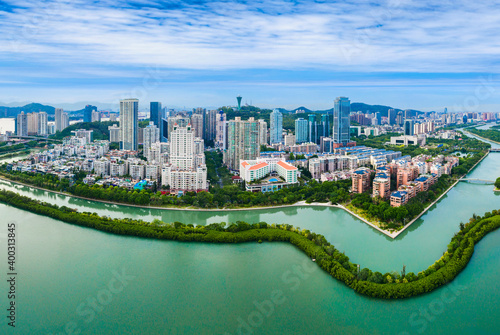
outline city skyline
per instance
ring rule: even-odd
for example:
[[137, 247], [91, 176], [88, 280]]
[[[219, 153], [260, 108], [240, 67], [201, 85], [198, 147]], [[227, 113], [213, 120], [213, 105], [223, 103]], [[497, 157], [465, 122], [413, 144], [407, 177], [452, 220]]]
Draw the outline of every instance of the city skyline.
[[66, 3], [51, 1], [33, 4], [10, 1], [0, 3], [0, 29], [5, 32], [0, 38], [1, 61], [4, 66], [0, 68], [0, 103], [7, 104], [18, 101], [35, 101], [58, 104], [81, 102], [118, 104], [119, 99], [133, 96], [143, 101], [161, 101], [166, 105], [183, 107], [236, 105], [235, 97], [241, 95], [244, 102], [268, 108], [293, 108], [303, 105], [312, 109], [327, 109], [333, 102], [324, 96], [343, 96], [358, 97], [355, 101], [428, 111], [441, 109], [495, 112], [500, 105], [499, 79], [495, 69], [498, 50], [489, 41], [495, 38], [498, 24], [498, 6], [466, 2], [442, 3], [399, 1], [371, 3], [322, 3], [310, 1], [238, 2], [201, 1], [194, 4], [153, 1], [88, 3], [81, 1]]

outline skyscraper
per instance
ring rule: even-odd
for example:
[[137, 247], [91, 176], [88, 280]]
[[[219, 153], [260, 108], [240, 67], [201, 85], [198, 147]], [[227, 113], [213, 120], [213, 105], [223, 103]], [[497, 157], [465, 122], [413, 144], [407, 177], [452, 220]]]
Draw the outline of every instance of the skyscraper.
[[216, 122], [218, 111], [216, 110], [210, 110], [205, 112], [204, 125], [203, 139], [206, 141], [211, 141], [215, 140], [216, 134]]
[[158, 127], [157, 127], [151, 120], [149, 124], [143, 131], [143, 147], [144, 157], [148, 157], [152, 144], [160, 141], [160, 132]]
[[282, 132], [283, 134], [283, 117], [282, 113], [278, 110], [274, 109], [272, 113], [270, 115], [270, 144], [277, 144], [282, 143], [283, 139]]
[[177, 116], [172, 116], [168, 117], [167, 126], [168, 134], [167, 132], [167, 137], [170, 142], [171, 133], [173, 130], [175, 123], [179, 127], [187, 127], [188, 124], [190, 124], [190, 119], [191, 118], [180, 115], [175, 115]]
[[61, 131], [68, 127], [69, 125], [69, 114], [66, 112], [62, 112], [61, 115]]
[[180, 127], [175, 123], [170, 134], [169, 157], [169, 163], [164, 165], [162, 169], [162, 185], [170, 187], [171, 192], [208, 190], [207, 177], [207, 169], [204, 160], [204, 148], [203, 140], [195, 137], [190, 124], [185, 127]]
[[408, 135], [413, 136], [414, 134], [414, 121], [412, 120], [405, 120], [404, 125], [404, 135]]
[[394, 109], [389, 109], [388, 112], [388, 124], [391, 125], [397, 124], [396, 123], [396, 110]]
[[48, 126], [47, 128], [48, 121], [48, 117], [47, 113], [43, 112], [39, 112], [41, 113], [38, 113], [38, 132], [37, 130], [38, 135], [43, 136], [48, 135]]
[[32, 113], [28, 113], [27, 116], [28, 132], [27, 134], [31, 136], [37, 135], [38, 131], [38, 113], [34, 112]]
[[307, 142], [308, 138], [308, 121], [302, 118], [299, 118], [295, 120], [295, 127], [296, 143], [300, 144], [301, 143]]
[[62, 108], [56, 108], [55, 111], [55, 127], [56, 131], [61, 131], [63, 130], [62, 117], [63, 112], [64, 112]]
[[311, 142], [315, 143], [317, 138], [316, 116], [317, 115], [311, 114], [309, 114], [308, 117], [308, 141]]
[[319, 137], [329, 137], [330, 135], [330, 125], [329, 118], [328, 114], [322, 114], [321, 117], [321, 125], [322, 127], [320, 132], [319, 133]]
[[196, 113], [191, 116], [191, 126], [195, 133], [195, 137], [203, 138], [204, 136], [204, 127], [203, 122], [204, 120], [204, 116], [205, 115]]
[[249, 118], [248, 121], [242, 121], [240, 117], [235, 117], [235, 120], [227, 121], [227, 148], [224, 154], [224, 162], [230, 169], [239, 170], [240, 160], [255, 160], [260, 154], [259, 129], [259, 122], [252, 117]]
[[346, 97], [339, 97], [335, 100], [334, 104], [333, 127], [332, 136], [336, 144], [340, 144], [344, 146], [350, 142], [350, 100]]
[[221, 111], [220, 110], [217, 114], [216, 119], [216, 132], [215, 143], [216, 147], [223, 149], [225, 149], [226, 145], [227, 133], [226, 121], [227, 119], [226, 114]]
[[138, 109], [139, 99], [125, 99], [120, 101], [120, 121], [121, 137], [120, 148], [123, 150], [138, 151]]
[[150, 121], [155, 125], [156, 125], [161, 132], [161, 127], [162, 111], [161, 102], [150, 102]]
[[28, 122], [27, 115], [22, 112], [21, 113], [17, 115], [16, 126], [16, 132], [17, 136], [27, 136], [28, 134]]
[[267, 144], [268, 143], [267, 130], [267, 122], [266, 122], [262, 119], [260, 119], [258, 120], [259, 124], [259, 141], [261, 145]]
[[396, 123], [398, 126], [402, 126], [404, 122], [403, 113], [402, 111], [401, 111], [397, 113], [396, 122]]
[[84, 115], [83, 122], [92, 122], [92, 113], [93, 111], [97, 111], [97, 107], [95, 106], [90, 105], [86, 105], [84, 111]]

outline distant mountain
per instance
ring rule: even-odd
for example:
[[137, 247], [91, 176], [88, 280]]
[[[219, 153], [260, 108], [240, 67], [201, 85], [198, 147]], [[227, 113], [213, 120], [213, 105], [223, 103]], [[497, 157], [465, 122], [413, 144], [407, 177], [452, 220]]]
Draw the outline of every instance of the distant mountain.
[[[369, 113], [373, 113], [380, 112], [382, 117], [383, 116], [388, 116], [388, 110], [390, 109], [394, 109], [398, 112], [400, 111], [404, 111], [404, 110], [382, 105], [369, 105], [369, 104], [354, 102], [356, 103], [351, 103], [351, 112], [362, 111], [360, 112]], [[420, 114], [424, 113], [421, 111], [409, 109], [413, 112], [413, 114]]]
[[0, 117], [15, 117], [22, 111], [26, 112], [24, 113], [38, 112], [42, 111], [47, 113], [48, 114], [54, 114], [55, 112], [55, 108], [51, 106], [48, 106], [36, 103], [31, 103], [21, 107], [0, 107]]
[[[41, 104], [39, 103], [31, 103], [20, 107], [14, 107], [0, 106], [0, 117], [15, 117], [22, 111], [26, 113], [39, 112], [45, 112], [49, 115], [55, 115], [55, 107]], [[82, 108], [81, 110], [74, 111], [70, 111], [64, 110], [71, 114], [82, 114], [84, 109]]]

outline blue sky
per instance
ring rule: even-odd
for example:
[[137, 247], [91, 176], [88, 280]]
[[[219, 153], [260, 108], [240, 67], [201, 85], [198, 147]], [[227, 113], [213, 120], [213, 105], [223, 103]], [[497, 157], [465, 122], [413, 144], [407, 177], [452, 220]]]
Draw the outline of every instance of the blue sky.
[[153, 99], [173, 107], [213, 107], [235, 104], [235, 96], [242, 95], [244, 101], [258, 106], [294, 108], [302, 105], [314, 109], [331, 108], [336, 96], [348, 96], [353, 101], [425, 110], [440, 110], [446, 106], [450, 110], [500, 111], [499, 65], [500, 43], [500, 5], [489, 1], [413, 1], [401, 0], [379, 1], [290, 1], [282, 0], [260, 1], [164, 1], [148, 0], [126, 1], [0, 1], [0, 104], [34, 101], [63, 106], [92, 102], [106, 106], [126, 97], [138, 97], [145, 108]]

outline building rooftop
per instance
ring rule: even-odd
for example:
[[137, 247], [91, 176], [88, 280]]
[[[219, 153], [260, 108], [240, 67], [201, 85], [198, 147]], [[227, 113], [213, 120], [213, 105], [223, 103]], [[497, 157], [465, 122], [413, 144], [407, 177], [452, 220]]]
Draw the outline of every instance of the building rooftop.
[[294, 170], [298, 170], [297, 168], [285, 162], [281, 161], [280, 160], [277, 164], [283, 168], [287, 170], [294, 171]]
[[407, 192], [405, 191], [396, 191], [392, 193], [391, 192], [391, 197], [393, 197], [402, 198], [402, 197], [407, 195]]
[[256, 170], [262, 168], [266, 166], [267, 166], [269, 165], [265, 162], [260, 162], [262, 163], [259, 163], [250, 167], [249, 170]]

